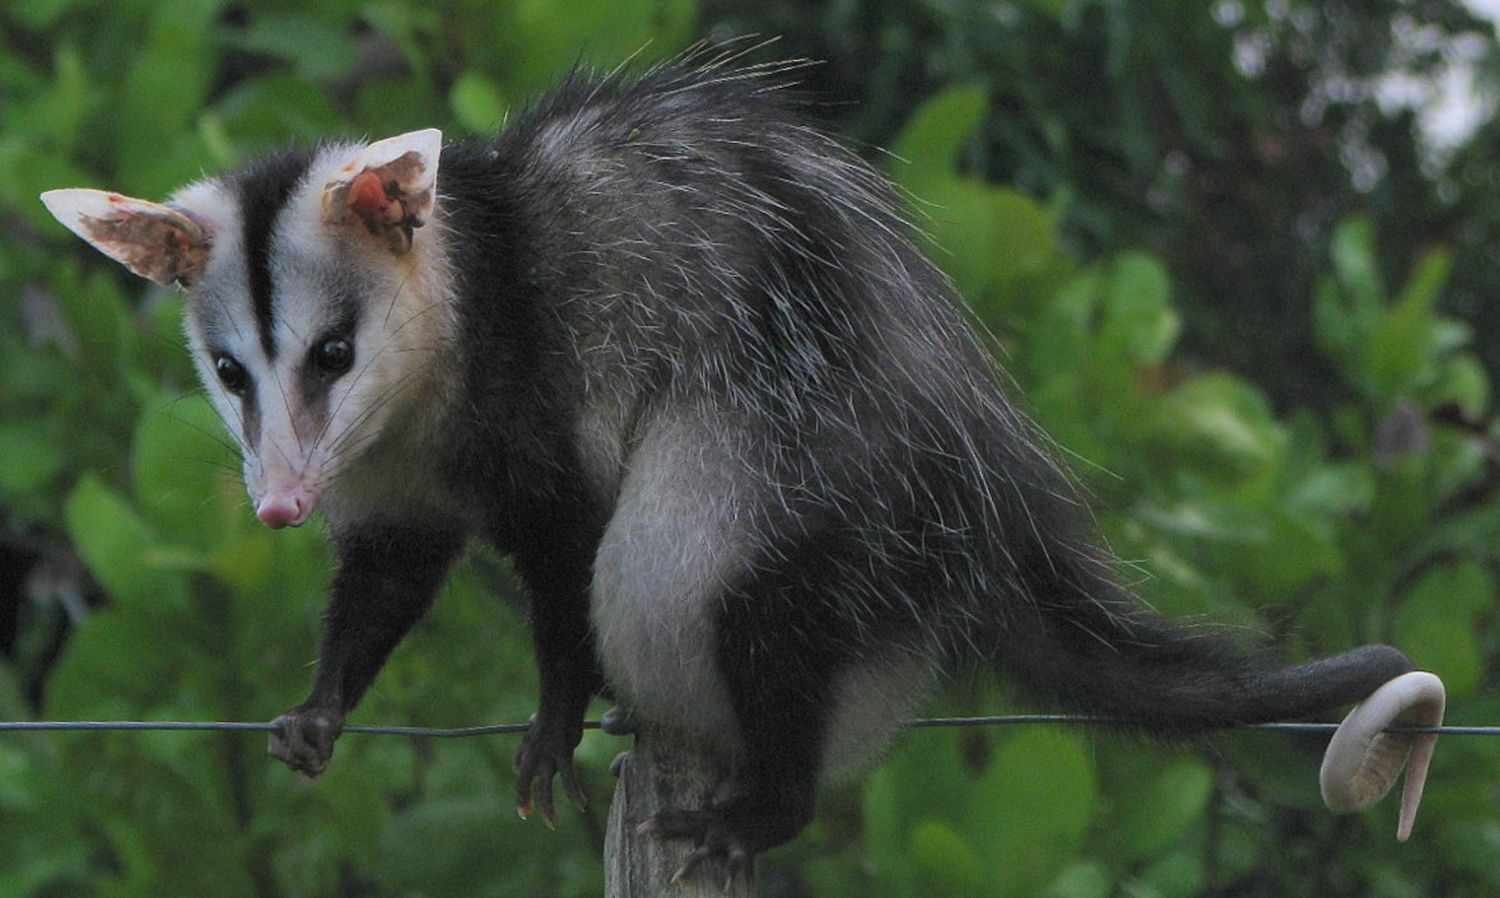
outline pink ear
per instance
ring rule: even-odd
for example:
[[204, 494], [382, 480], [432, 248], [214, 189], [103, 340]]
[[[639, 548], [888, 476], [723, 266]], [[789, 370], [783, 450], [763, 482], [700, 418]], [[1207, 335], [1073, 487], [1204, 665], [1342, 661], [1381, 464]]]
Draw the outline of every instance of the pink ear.
[[181, 210], [111, 192], [76, 188], [49, 191], [41, 195], [42, 202], [60, 222], [108, 256], [119, 262], [136, 274], [164, 285], [190, 282], [206, 265], [212, 245], [211, 235], [204, 226]]
[[441, 132], [430, 129], [379, 141], [357, 152], [325, 186], [322, 201], [325, 220], [332, 225], [360, 224], [365, 232], [383, 239], [391, 251], [400, 254], [411, 250], [414, 229], [423, 226], [431, 216], [435, 203], [435, 182], [441, 143]]

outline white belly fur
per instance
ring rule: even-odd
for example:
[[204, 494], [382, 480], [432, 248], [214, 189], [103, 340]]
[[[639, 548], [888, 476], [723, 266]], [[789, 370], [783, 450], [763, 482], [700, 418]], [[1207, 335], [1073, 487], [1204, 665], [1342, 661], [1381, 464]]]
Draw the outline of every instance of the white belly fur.
[[596, 556], [590, 609], [605, 672], [623, 704], [642, 720], [688, 730], [731, 752], [739, 745], [738, 730], [717, 662], [715, 598], [750, 559], [752, 542], [742, 508], [744, 476], [714, 427], [680, 417], [662, 417], [648, 425], [628, 464], [615, 509]]

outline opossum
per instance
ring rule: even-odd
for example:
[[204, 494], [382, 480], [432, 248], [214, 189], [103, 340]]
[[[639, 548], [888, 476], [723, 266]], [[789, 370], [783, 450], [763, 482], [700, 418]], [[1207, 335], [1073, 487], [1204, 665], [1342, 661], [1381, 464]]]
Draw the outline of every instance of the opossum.
[[[315, 683], [306, 701], [277, 718], [269, 752], [315, 776], [326, 768], [344, 721], [471, 539], [486, 540], [512, 557], [527, 589], [541, 682], [539, 709], [517, 752], [518, 806], [554, 821], [553, 778], [579, 803], [573, 759], [586, 703], [607, 692], [640, 723], [687, 735], [733, 772], [708, 807], [667, 809], [642, 825], [659, 837], [695, 839], [688, 867], [712, 856], [742, 867], [759, 851], [792, 839], [812, 819], [816, 784], [827, 773], [871, 758], [938, 681], [970, 668], [994, 669], [1042, 697], [1176, 734], [1241, 723], [1299, 718], [1367, 697], [1414, 667], [1404, 654], [1385, 645], [1289, 667], [1264, 666], [1230, 639], [1154, 613], [1124, 585], [1068, 475], [1012, 400], [994, 356], [965, 315], [950, 283], [919, 249], [892, 184], [820, 130], [779, 89], [778, 68], [733, 62], [734, 53], [705, 51], [635, 74], [577, 72], [493, 136], [445, 143], [435, 129], [365, 143], [293, 147], [185, 188], [163, 205], [100, 191], [62, 189], [43, 196], [52, 213], [98, 249], [158, 283], [188, 290], [186, 329], [194, 362], [243, 454], [245, 482], [259, 520], [273, 529], [307, 522], [321, 508], [340, 563], [331, 590]], [[1351, 808], [1384, 793], [1406, 757], [1403, 743], [1378, 734], [1425, 702], [1402, 698], [1359, 734], [1355, 773], [1380, 780], [1343, 802]], [[1419, 789], [1431, 738], [1420, 741], [1412, 776]]]

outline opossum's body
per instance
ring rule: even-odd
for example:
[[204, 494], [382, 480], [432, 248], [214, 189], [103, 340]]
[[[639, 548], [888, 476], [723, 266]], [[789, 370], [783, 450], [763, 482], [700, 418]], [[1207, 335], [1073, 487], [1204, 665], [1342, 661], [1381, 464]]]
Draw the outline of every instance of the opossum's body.
[[1088, 540], [1086, 516], [1029, 425], [1004, 398], [995, 366], [958, 311], [948, 283], [914, 246], [887, 183], [787, 110], [764, 76], [710, 62], [657, 69], [638, 79], [578, 77], [492, 138], [438, 146], [434, 131], [369, 146], [294, 150], [182, 192], [168, 208], [115, 197], [117, 208], [73, 213], [75, 229], [142, 274], [191, 283], [189, 334], [205, 380], [246, 451], [246, 480], [264, 522], [301, 524], [316, 503], [324, 508], [340, 557], [314, 693], [282, 720], [272, 751], [303, 771], [321, 771], [343, 722], [393, 647], [421, 615], [468, 538], [485, 538], [512, 555], [529, 588], [542, 684], [541, 711], [518, 756], [523, 807], [536, 781], [549, 816], [554, 773], [576, 794], [570, 759], [588, 697], [605, 687], [641, 721], [701, 736], [735, 772], [715, 807], [656, 817], [661, 835], [691, 835], [732, 860], [790, 838], [809, 820], [818, 774], [872, 753], [943, 671], [992, 664], [1043, 695], [1179, 731], [1309, 714], [1362, 697], [1411, 665], [1395, 650], [1375, 646], [1293, 669], [1259, 670], [1216, 638], [1168, 625], [1117, 584], [1112, 559]]

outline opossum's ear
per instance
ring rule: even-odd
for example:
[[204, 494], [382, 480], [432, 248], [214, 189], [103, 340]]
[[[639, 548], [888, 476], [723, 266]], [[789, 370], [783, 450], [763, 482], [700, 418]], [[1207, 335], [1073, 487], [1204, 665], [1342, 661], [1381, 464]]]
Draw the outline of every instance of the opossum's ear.
[[443, 136], [438, 129], [426, 129], [378, 141], [356, 152], [325, 186], [322, 196], [322, 208], [326, 222], [336, 225], [360, 224], [366, 232], [381, 239], [392, 252], [402, 254], [411, 250], [414, 230], [429, 221], [435, 205], [437, 171]]
[[48, 191], [39, 198], [57, 220], [102, 252], [138, 275], [163, 285], [188, 284], [206, 265], [212, 245], [212, 234], [203, 224], [180, 209], [101, 190], [75, 188]]

